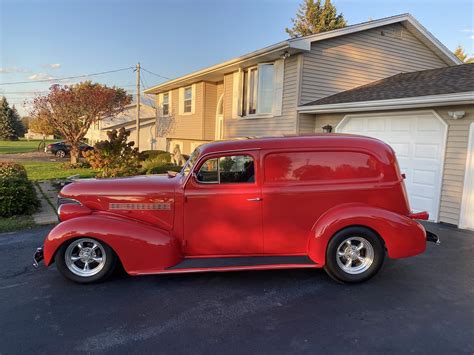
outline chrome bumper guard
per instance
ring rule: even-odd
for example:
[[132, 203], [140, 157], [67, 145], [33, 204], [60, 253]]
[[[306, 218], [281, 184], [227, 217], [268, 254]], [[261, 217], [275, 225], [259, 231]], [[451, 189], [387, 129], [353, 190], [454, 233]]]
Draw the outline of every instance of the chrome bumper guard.
[[441, 244], [441, 242], [438, 236], [435, 234], [429, 231], [426, 231], [426, 240], [430, 242], [434, 242], [437, 245]]
[[34, 260], [33, 265], [37, 270], [39, 266], [39, 262], [43, 260], [44, 258], [43, 251], [43, 247], [38, 247], [35, 252], [33, 258]]

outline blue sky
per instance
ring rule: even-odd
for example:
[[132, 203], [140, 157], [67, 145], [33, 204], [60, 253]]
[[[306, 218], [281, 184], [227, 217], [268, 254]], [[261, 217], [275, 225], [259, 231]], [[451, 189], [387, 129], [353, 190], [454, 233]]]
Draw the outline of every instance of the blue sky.
[[[140, 61], [143, 67], [153, 72], [172, 78], [280, 41], [287, 38], [284, 28], [290, 26], [300, 0], [173, 0], [152, 1], [142, 0], [80, 0], [42, 1], [0, 0], [0, 84], [27, 80], [28, 84], [0, 85], [0, 91], [25, 114], [21, 103], [32, 96], [31, 92], [48, 90], [50, 83], [37, 83], [38, 79], [79, 75], [130, 67]], [[332, 0], [351, 24], [407, 12], [413, 15], [452, 51], [460, 43], [470, 55], [474, 53], [474, 1], [468, 0]], [[135, 75], [131, 70], [94, 77], [96, 81], [133, 90]], [[145, 85], [152, 86], [164, 80], [144, 72], [143, 76]], [[69, 80], [73, 83], [79, 80]]]

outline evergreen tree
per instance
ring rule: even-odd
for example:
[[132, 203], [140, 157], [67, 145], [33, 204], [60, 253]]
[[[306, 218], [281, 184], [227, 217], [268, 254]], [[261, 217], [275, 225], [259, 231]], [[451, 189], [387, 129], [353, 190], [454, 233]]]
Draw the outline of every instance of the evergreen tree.
[[324, 5], [321, 4], [321, 0], [304, 0], [297, 11], [296, 18], [292, 18], [293, 25], [293, 29], [285, 28], [286, 32], [293, 38], [332, 30], [345, 27], [346, 25], [346, 21], [341, 13], [337, 15], [337, 9], [331, 2], [331, 0], [325, 0]]
[[0, 101], [0, 139], [7, 140], [15, 140], [19, 138], [15, 134], [15, 129], [13, 124], [12, 115], [12, 110], [9, 105], [7, 100], [4, 96]]
[[16, 137], [19, 138], [24, 136], [26, 132], [26, 129], [20, 116], [14, 105], [12, 107], [11, 114], [11, 118], [12, 124], [15, 134]]

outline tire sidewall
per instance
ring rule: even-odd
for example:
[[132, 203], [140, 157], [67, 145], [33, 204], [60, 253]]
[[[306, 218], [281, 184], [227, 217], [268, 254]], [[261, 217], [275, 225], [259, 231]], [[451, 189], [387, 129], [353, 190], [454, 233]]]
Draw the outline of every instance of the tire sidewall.
[[[367, 228], [358, 226], [346, 228], [338, 232], [333, 236], [328, 244], [326, 255], [326, 261], [325, 270], [331, 277], [337, 281], [345, 283], [356, 283], [365, 281], [373, 277], [380, 270], [384, 263], [386, 251], [383, 242], [379, 236], [373, 231]], [[344, 240], [354, 236], [363, 237], [371, 244], [374, 250], [374, 260], [371, 266], [365, 271], [359, 274], [349, 274], [339, 267], [337, 260], [337, 249]]]
[[72, 242], [79, 238], [76, 238], [63, 243], [57, 251], [55, 255], [55, 260], [56, 266], [60, 273], [66, 278], [77, 283], [85, 284], [88, 283], [93, 283], [103, 281], [112, 274], [116, 266], [117, 258], [112, 248], [111, 248], [105, 243], [99, 240], [92, 238], [90, 238], [100, 243], [103, 247], [105, 251], [106, 255], [106, 261], [104, 266], [100, 272], [94, 275], [86, 277], [82, 277], [73, 273], [66, 264], [65, 258], [65, 254], [68, 247]]

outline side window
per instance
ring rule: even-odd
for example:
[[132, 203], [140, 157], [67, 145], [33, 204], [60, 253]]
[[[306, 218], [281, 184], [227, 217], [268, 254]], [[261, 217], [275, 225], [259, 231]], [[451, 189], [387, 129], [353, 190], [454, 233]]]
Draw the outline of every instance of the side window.
[[252, 157], [247, 155], [239, 155], [235, 156], [228, 156], [210, 159], [204, 162], [197, 175], [197, 180], [203, 183], [217, 183], [221, 184], [232, 183], [253, 183], [255, 180], [255, 175], [254, 162]]

